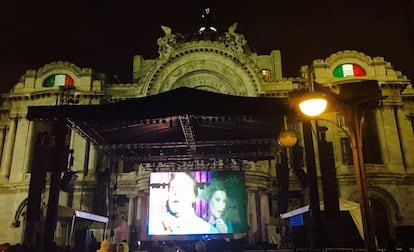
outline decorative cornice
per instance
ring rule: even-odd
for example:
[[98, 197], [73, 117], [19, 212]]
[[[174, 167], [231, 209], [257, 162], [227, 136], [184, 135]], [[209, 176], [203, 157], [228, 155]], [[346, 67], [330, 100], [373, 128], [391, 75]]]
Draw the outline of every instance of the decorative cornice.
[[[163, 71], [166, 71], [166, 68], [171, 65], [188, 55], [194, 54], [205, 53], [209, 53], [213, 56], [210, 58], [210, 62], [214, 62], [218, 63], [223, 64], [223, 60], [218, 61], [214, 60], [214, 55], [226, 58], [230, 62], [234, 64], [238, 65], [238, 68], [243, 70], [249, 79], [250, 84], [252, 84], [254, 88], [256, 93], [258, 93], [258, 85], [257, 74], [259, 70], [258, 66], [254, 64], [246, 64], [246, 59], [244, 64], [240, 59], [240, 58], [235, 55], [234, 52], [225, 47], [224, 44], [220, 44], [216, 42], [208, 41], [199, 41], [195, 42], [188, 42], [184, 44], [179, 48], [173, 52], [171, 54], [168, 60], [157, 60], [154, 65], [151, 71], [147, 72], [146, 76], [142, 79], [141, 79], [140, 83], [147, 87], [144, 88], [144, 92], [147, 92], [147, 95], [156, 93], [154, 92], [153, 87], [159, 77]], [[249, 59], [248, 62], [252, 62]]]
[[[344, 51], [340, 51], [332, 54], [323, 61], [327, 64], [330, 65], [337, 61], [341, 59], [348, 58], [356, 58], [367, 63], [369, 63], [373, 62], [372, 58], [361, 52], [359, 52], [355, 50], [346, 50]], [[376, 56], [375, 61], [378, 62], [383, 62], [385, 63], [384, 59]], [[320, 60], [316, 60], [313, 62], [320, 63], [321, 63]]]
[[[243, 70], [249, 79], [249, 83], [253, 86], [256, 94], [258, 93], [258, 74], [260, 71], [259, 67], [255, 64], [252, 58], [254, 54], [252, 54], [244, 35], [236, 33], [237, 23], [234, 23], [224, 34], [211, 36], [190, 35], [184, 36], [178, 33], [172, 35], [171, 28], [162, 26], [165, 35], [157, 40], [159, 47], [159, 56], [155, 61], [151, 70], [147, 72], [145, 76], [140, 80], [140, 84], [143, 84], [144, 88], [143, 92], [147, 95], [158, 93], [160, 91], [154, 87], [163, 71], [167, 71], [166, 68], [183, 58], [187, 55], [205, 53], [211, 54], [210, 62], [215, 62], [214, 55], [220, 56], [225, 58], [230, 62], [237, 65], [238, 68]], [[219, 62], [223, 62], [222, 58]]]
[[59, 68], [64, 68], [69, 70], [73, 72], [77, 75], [80, 75], [81, 73], [81, 68], [72, 63], [64, 61], [58, 61], [56, 62], [52, 62], [50, 63], [45, 65], [37, 71], [37, 75], [39, 76], [44, 74], [52, 70]]

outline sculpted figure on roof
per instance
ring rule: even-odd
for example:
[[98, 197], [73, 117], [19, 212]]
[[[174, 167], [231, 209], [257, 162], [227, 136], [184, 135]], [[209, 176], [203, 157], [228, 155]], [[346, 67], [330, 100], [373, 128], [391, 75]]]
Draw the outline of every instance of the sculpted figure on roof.
[[177, 38], [183, 38], [182, 34], [177, 33], [172, 35], [171, 28], [166, 26], [161, 26], [161, 28], [164, 32], [165, 33], [163, 37], [158, 38], [157, 43], [159, 47], [158, 51], [159, 53], [160, 59], [163, 60], [167, 61], [171, 55], [172, 53], [173, 48], [176, 46], [177, 42]]
[[247, 41], [244, 36], [243, 34], [236, 33], [235, 31], [237, 27], [238, 23], [237, 22], [233, 24], [228, 28], [228, 32], [225, 33], [225, 38], [224, 42], [227, 47], [228, 47], [236, 54], [240, 57], [244, 55], [246, 52], [245, 48], [246, 50]]

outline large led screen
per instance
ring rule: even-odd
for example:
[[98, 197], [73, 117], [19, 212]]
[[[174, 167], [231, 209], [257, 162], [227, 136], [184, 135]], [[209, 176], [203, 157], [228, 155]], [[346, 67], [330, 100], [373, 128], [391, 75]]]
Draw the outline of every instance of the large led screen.
[[194, 172], [153, 172], [150, 176], [150, 191], [149, 208], [148, 235], [193, 235], [197, 234], [206, 235], [224, 234], [243, 233], [247, 233], [247, 215], [246, 211], [247, 207], [244, 172], [240, 171], [196, 171]]

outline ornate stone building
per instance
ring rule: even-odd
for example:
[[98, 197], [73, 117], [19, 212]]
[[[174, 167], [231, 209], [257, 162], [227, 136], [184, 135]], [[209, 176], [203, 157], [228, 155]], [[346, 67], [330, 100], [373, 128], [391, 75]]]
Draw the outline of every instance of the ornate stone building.
[[[37, 165], [49, 167], [48, 158], [52, 150], [56, 131], [47, 121], [31, 121], [26, 118], [29, 106], [68, 105], [72, 106], [110, 103], [128, 99], [149, 96], [181, 87], [187, 87], [237, 96], [287, 98], [289, 92], [306, 86], [309, 71], [313, 74], [316, 82], [336, 92], [342, 86], [357, 80], [375, 80], [384, 97], [381, 106], [367, 113], [365, 118], [364, 143], [366, 170], [368, 178], [369, 196], [374, 212], [378, 241], [382, 246], [388, 237], [396, 237], [396, 226], [414, 226], [414, 209], [410, 204], [414, 196], [414, 158], [412, 147], [414, 143], [414, 91], [409, 80], [381, 57], [372, 57], [356, 51], [341, 51], [322, 59], [316, 59], [307, 66], [301, 67], [302, 75], [288, 78], [282, 76], [282, 62], [280, 51], [274, 50], [267, 55], [259, 55], [251, 50], [243, 34], [236, 33], [237, 23], [222, 34], [213, 32], [185, 35], [174, 33], [167, 27], [161, 27], [166, 34], [158, 39], [159, 55], [156, 59], [145, 59], [140, 55], [134, 55], [132, 82], [120, 84], [108, 82], [106, 76], [89, 68], [81, 68], [68, 62], [52, 62], [35, 70], [28, 70], [7, 94], [2, 95], [0, 126], [1, 179], [0, 184], [0, 219], [3, 227], [0, 231], [0, 243], [5, 242], [15, 243], [23, 241], [27, 215], [26, 208], [31, 172]], [[59, 205], [110, 217], [109, 229], [115, 232], [107, 234], [117, 236], [123, 223], [135, 239], [144, 240], [151, 239], [145, 235], [150, 169], [146, 169], [146, 164], [111, 158], [106, 152], [72, 128], [65, 141], [67, 147], [74, 150], [73, 170], [78, 175], [73, 192], [59, 192]], [[277, 177], [274, 167], [277, 162], [276, 155], [274, 159], [257, 161], [243, 160], [248, 194], [249, 238], [258, 237], [267, 241], [267, 225], [276, 219], [276, 224], [280, 226], [278, 190], [281, 182]], [[348, 139], [343, 130], [345, 126], [338, 112], [330, 112], [312, 122], [314, 130], [324, 129], [325, 140], [332, 143], [339, 197], [346, 200], [357, 201], [354, 171]], [[309, 203], [309, 189], [303, 185], [304, 177], [295, 178], [293, 161], [289, 166], [289, 198], [288, 211]], [[42, 202], [41, 216], [45, 216], [51, 173], [46, 169]], [[56, 240], [63, 245], [69, 238], [67, 234], [68, 224], [58, 223]], [[319, 164], [318, 136], [314, 135], [319, 189], [319, 198], [323, 198], [321, 175]], [[288, 120], [289, 126], [299, 137], [298, 146], [304, 146], [300, 121]], [[294, 160], [293, 152], [288, 152], [289, 160]]]

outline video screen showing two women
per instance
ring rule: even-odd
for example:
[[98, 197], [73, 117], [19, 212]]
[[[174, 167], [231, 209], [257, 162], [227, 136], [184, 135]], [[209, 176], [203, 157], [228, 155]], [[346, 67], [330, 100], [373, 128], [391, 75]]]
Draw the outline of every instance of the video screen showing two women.
[[150, 178], [150, 195], [148, 229], [148, 235], [165, 235], [220, 234], [247, 233], [247, 206], [244, 173], [233, 171], [198, 171], [196, 172], [159, 172], [151, 173]]

